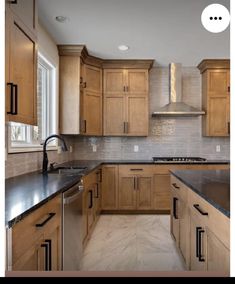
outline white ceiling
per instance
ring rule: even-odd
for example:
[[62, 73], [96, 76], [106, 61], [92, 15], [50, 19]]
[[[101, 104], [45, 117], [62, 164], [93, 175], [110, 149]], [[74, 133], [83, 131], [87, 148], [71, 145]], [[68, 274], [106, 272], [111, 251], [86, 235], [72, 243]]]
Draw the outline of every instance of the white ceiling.
[[[216, 2], [224, 5], [229, 8], [230, 0], [38, 0], [40, 21], [54, 39], [57, 44], [85, 44], [91, 54], [102, 58], [131, 59], [156, 59], [156, 65], [166, 66], [171, 62], [180, 62], [185, 66], [195, 66], [204, 58], [229, 58], [229, 28], [224, 32], [217, 34], [212, 34], [205, 30], [201, 24], [201, 13], [206, 6]], [[59, 15], [65, 16], [70, 19], [64, 24], [55, 21], [55, 17]], [[127, 44], [131, 49], [126, 52], [122, 53], [116, 48], [121, 44]]]

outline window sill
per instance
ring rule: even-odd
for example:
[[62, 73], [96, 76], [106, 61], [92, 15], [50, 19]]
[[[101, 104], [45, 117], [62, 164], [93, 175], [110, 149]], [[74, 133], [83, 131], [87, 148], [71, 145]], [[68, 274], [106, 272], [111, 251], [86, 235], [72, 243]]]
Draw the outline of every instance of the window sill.
[[[43, 152], [43, 148], [41, 147], [36, 146], [34, 147], [16, 147], [9, 149], [8, 150], [8, 154], [26, 153], [33, 152]], [[47, 151], [57, 151], [58, 149], [58, 147], [56, 146], [47, 146]]]

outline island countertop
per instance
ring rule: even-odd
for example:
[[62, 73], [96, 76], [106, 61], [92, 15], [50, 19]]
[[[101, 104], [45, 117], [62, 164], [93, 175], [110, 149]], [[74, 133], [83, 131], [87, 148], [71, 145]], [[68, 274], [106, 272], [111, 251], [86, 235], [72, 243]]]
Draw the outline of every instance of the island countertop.
[[171, 170], [170, 172], [177, 178], [196, 193], [206, 200], [208, 202], [228, 217], [230, 217], [230, 170]]

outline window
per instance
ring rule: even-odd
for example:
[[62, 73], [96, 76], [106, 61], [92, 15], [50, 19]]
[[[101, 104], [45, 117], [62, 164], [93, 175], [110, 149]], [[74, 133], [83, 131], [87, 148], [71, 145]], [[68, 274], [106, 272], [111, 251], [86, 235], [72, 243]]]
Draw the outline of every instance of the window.
[[[56, 80], [56, 68], [45, 58], [40, 53], [38, 58], [37, 83], [37, 118], [38, 126], [34, 126], [13, 122], [9, 122], [9, 152], [16, 152], [35, 151], [42, 150], [42, 144], [46, 137], [52, 134], [56, 133], [56, 86], [55, 88]], [[57, 147], [56, 141], [51, 141], [48, 145], [48, 149], [56, 149]]]

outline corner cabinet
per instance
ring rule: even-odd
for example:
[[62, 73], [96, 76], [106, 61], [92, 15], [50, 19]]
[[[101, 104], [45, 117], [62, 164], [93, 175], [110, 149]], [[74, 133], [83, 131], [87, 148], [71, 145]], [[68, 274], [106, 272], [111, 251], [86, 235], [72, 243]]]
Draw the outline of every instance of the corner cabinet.
[[60, 58], [60, 78], [59, 82], [60, 88], [60, 134], [68, 134], [75, 135], [77, 134], [98, 136], [102, 135], [102, 75], [101, 60], [89, 56], [84, 45], [59, 45], [58, 47]]
[[219, 60], [203, 60], [198, 66], [199, 69], [202, 75], [202, 106], [206, 113], [202, 118], [202, 132], [203, 136], [219, 137], [220, 136], [230, 136], [230, 60]]
[[149, 98], [149, 77], [148, 71], [152, 64], [149, 64], [148, 68], [144, 69], [116, 68], [105, 68], [104, 71], [103, 83], [104, 89], [104, 124], [103, 124], [105, 136], [148, 136], [148, 120], [149, 114], [148, 110]]
[[6, 5], [6, 19], [5, 31], [6, 36], [5, 51], [6, 95], [6, 120], [11, 121], [34, 125], [37, 125], [37, 8], [36, 1], [10, 1]]

